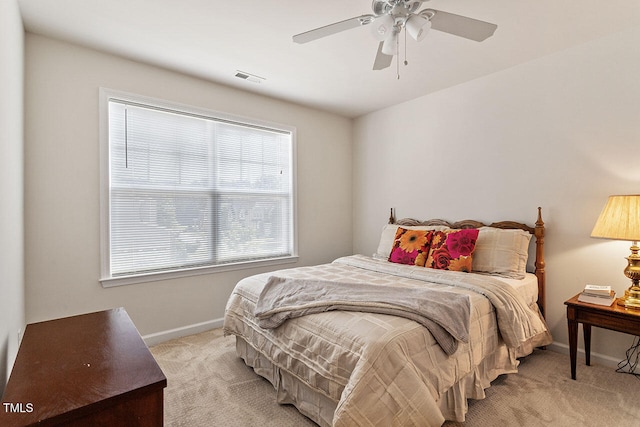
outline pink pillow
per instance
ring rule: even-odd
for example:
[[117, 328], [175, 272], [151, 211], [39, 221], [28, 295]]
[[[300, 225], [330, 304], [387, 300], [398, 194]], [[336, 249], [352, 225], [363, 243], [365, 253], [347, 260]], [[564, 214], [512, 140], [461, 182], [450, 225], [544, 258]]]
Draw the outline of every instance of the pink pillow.
[[434, 231], [431, 242], [430, 251], [424, 266], [429, 268], [468, 272], [472, 272], [472, 258], [479, 232], [479, 229], [464, 229], [460, 230], [454, 230]]
[[429, 252], [433, 231], [429, 230], [418, 230], [406, 229], [402, 227], [398, 227], [396, 232], [392, 249], [388, 259], [391, 262], [403, 264], [416, 265], [424, 266]]

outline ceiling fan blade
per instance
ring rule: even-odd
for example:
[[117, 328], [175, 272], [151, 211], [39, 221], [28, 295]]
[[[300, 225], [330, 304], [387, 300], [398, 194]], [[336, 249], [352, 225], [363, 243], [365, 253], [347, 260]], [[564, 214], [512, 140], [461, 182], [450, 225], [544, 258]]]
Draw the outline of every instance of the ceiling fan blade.
[[384, 42], [380, 42], [375, 60], [374, 61], [373, 70], [380, 70], [388, 68], [392, 64], [393, 55], [387, 55], [382, 52]]
[[293, 41], [297, 43], [305, 43], [350, 29], [371, 23], [375, 19], [375, 15], [366, 14], [360, 16], [341, 21], [325, 26], [321, 27], [302, 33], [293, 36]]
[[480, 42], [493, 35], [498, 25], [467, 17], [437, 10], [431, 9], [426, 9], [420, 12], [424, 16], [434, 15], [430, 18], [432, 25], [432, 29], [444, 32], [469, 39]]

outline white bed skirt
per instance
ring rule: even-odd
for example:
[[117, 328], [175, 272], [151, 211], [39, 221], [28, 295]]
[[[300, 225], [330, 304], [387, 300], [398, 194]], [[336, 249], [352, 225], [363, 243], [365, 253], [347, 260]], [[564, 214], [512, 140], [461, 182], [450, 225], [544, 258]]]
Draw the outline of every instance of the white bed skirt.
[[[331, 399], [320, 391], [309, 386], [287, 371], [276, 366], [262, 354], [258, 352], [241, 337], [236, 336], [236, 351], [238, 356], [259, 375], [271, 382], [277, 392], [277, 401], [281, 404], [292, 404], [303, 414], [321, 426], [331, 426], [335, 410], [338, 402]], [[517, 372], [518, 362], [517, 358], [530, 354], [534, 347], [534, 342], [520, 348], [517, 352], [509, 351], [505, 345], [500, 346], [495, 352], [488, 356], [477, 366], [475, 370], [449, 389], [437, 403], [445, 419], [454, 421], [463, 422], [468, 408], [467, 399], [485, 399], [485, 391], [499, 375]]]

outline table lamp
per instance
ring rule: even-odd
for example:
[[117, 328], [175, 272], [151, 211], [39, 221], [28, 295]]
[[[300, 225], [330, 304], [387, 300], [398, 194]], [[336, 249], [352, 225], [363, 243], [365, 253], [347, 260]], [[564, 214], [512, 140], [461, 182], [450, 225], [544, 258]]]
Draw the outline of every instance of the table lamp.
[[609, 197], [591, 233], [591, 237], [632, 241], [631, 254], [627, 259], [629, 263], [624, 270], [625, 276], [631, 279], [632, 284], [625, 292], [625, 296], [618, 299], [617, 304], [629, 308], [640, 309], [640, 259], [638, 241], [640, 241], [640, 195], [615, 195]]

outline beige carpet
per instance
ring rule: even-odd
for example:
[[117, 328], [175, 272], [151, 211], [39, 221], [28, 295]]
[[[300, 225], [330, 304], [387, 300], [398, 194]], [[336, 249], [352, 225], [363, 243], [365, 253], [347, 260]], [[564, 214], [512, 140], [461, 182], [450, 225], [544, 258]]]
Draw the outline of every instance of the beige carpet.
[[[614, 369], [597, 365], [586, 367], [583, 360], [578, 360], [577, 381], [570, 380], [568, 356], [550, 351], [537, 350], [534, 354], [522, 360], [519, 373], [499, 377], [487, 391], [487, 398], [480, 401], [470, 401], [466, 423], [446, 422], [445, 427], [473, 426], [623, 426], [640, 425], [640, 380], [632, 375], [616, 373]], [[277, 405], [274, 390], [270, 383], [255, 374], [235, 354], [235, 342], [233, 337], [224, 337], [219, 329], [163, 343], [150, 349], [167, 377], [168, 386], [165, 392], [165, 426], [258, 426], [262, 427], [305, 426], [315, 425], [289, 405]]]

